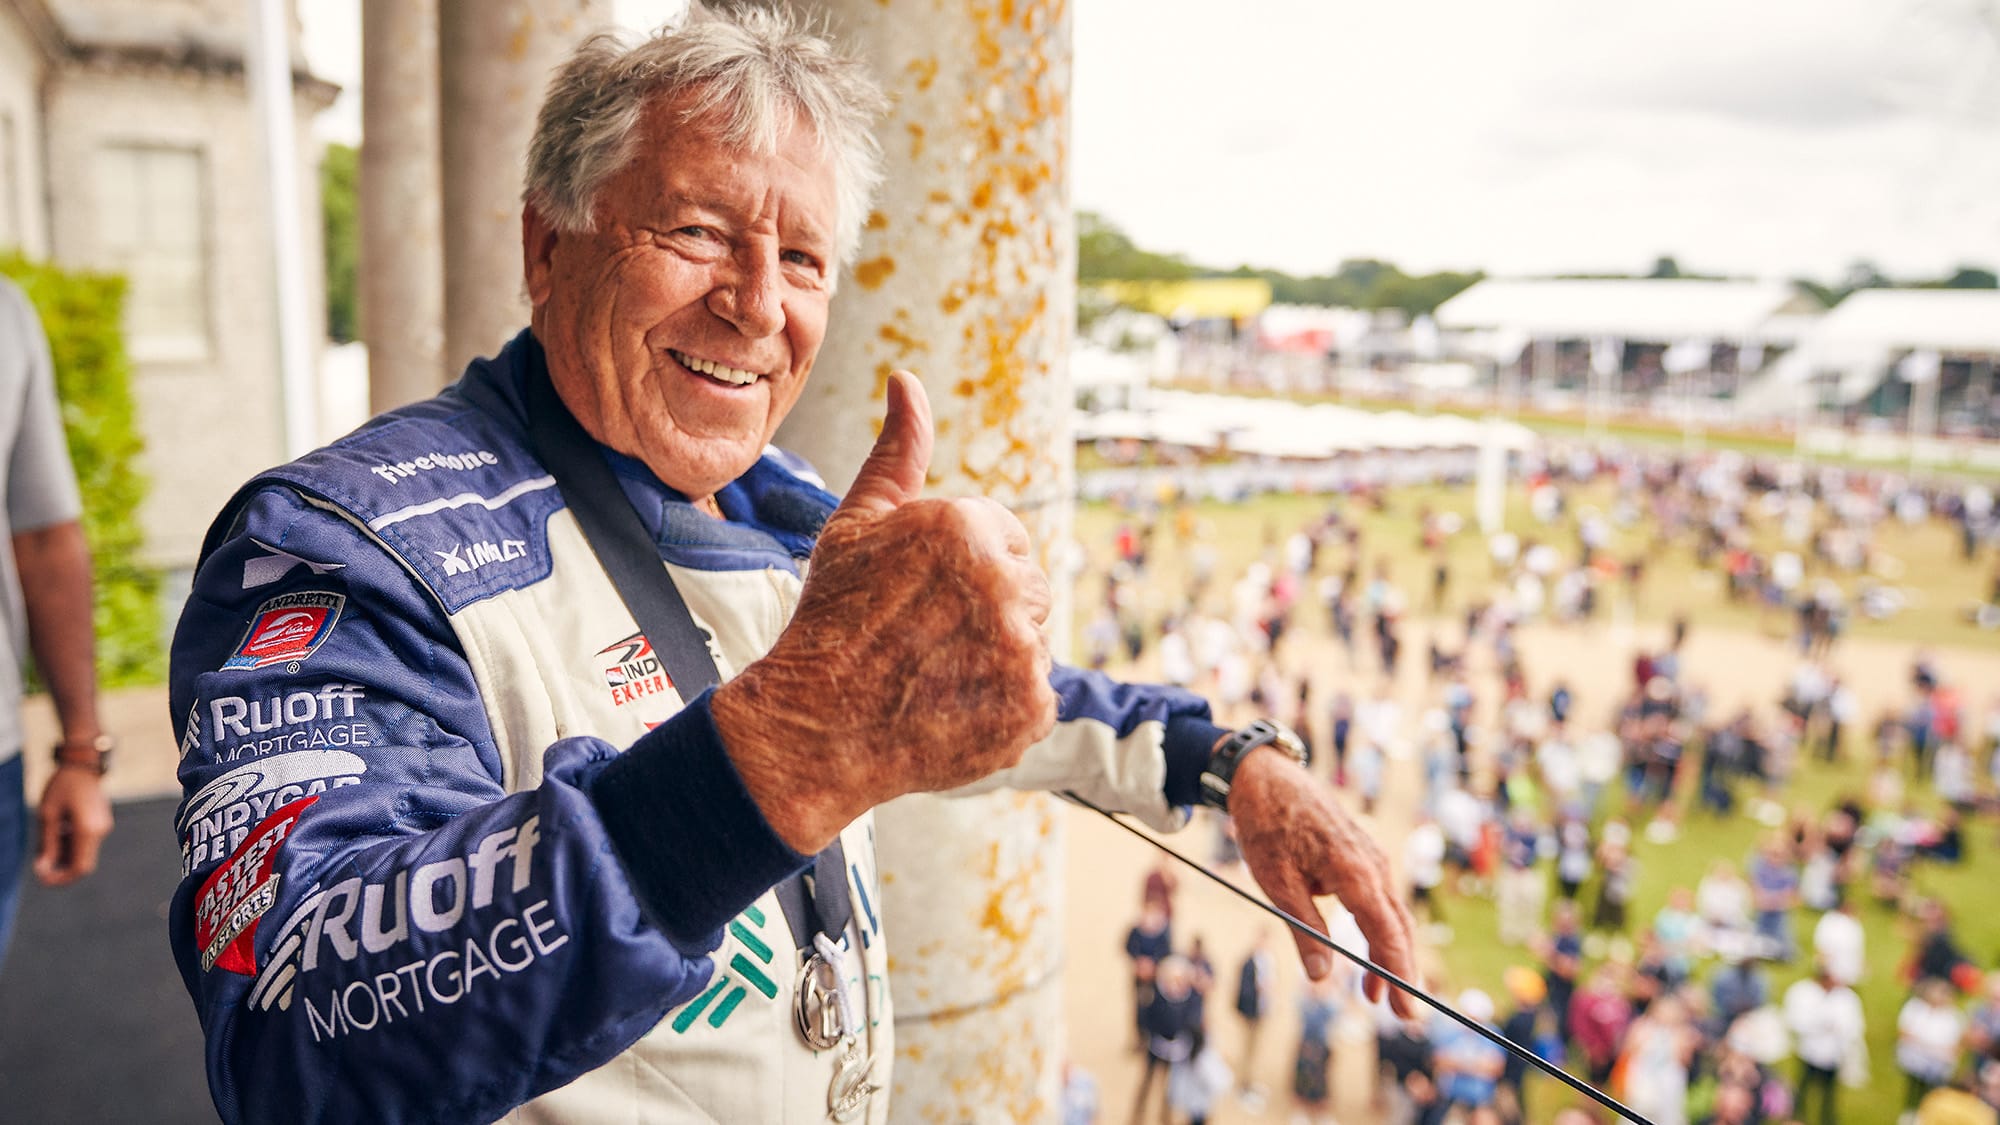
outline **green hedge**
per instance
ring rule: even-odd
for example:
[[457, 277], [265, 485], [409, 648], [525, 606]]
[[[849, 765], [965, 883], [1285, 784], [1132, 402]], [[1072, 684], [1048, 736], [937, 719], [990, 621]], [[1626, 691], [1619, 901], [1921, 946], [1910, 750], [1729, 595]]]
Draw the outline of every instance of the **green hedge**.
[[132, 373], [121, 330], [125, 282], [120, 276], [68, 271], [7, 252], [0, 255], [0, 272], [20, 285], [39, 314], [51, 348], [66, 438], [82, 495], [84, 528], [94, 562], [96, 654], [101, 686], [112, 687], [164, 680], [165, 656], [161, 638], [160, 573], [140, 563], [143, 536], [137, 514], [150, 486], [135, 464], [143, 448], [131, 391]]

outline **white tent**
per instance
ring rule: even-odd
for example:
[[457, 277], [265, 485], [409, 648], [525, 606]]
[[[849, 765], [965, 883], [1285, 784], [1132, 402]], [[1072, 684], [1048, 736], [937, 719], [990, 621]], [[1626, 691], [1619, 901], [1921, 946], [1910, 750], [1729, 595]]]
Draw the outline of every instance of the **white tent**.
[[1792, 376], [1800, 379], [1820, 370], [1839, 373], [1836, 395], [1849, 403], [1870, 394], [1890, 375], [1897, 353], [1920, 352], [1945, 356], [2000, 355], [2000, 290], [1902, 290], [1873, 289], [1856, 292], [1822, 317], [1799, 349], [1809, 358]]
[[1810, 340], [1815, 350], [1929, 350], [1947, 353], [2000, 353], [2000, 290], [1902, 290], [1872, 289], [1856, 292], [1821, 318]]
[[[1577, 339], [1607, 338], [1661, 343], [1694, 339], [1787, 342], [1797, 322], [1773, 319], [1793, 297], [1792, 287], [1784, 282], [1626, 279], [1489, 279], [1478, 283], [1439, 306], [1436, 322], [1447, 330], [1504, 334], [1506, 338]], [[1786, 338], [1773, 338], [1772, 331], [1786, 332]]]

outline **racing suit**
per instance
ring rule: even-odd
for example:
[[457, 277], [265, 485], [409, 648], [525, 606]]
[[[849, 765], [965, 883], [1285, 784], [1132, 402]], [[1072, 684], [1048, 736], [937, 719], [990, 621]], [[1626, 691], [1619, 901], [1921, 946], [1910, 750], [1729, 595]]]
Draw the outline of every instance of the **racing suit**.
[[[839, 1052], [812, 1050], [793, 1027], [792, 995], [802, 957], [771, 889], [811, 862], [777, 838], [736, 774], [711, 722], [706, 691], [685, 702], [636, 626], [526, 438], [524, 380], [545, 377], [541, 347], [527, 331], [436, 398], [380, 416], [346, 438], [247, 483], [212, 526], [172, 650], [171, 703], [180, 741], [182, 879], [169, 918], [174, 954], [205, 1028], [207, 1078], [225, 1121], [822, 1121]], [[802, 565], [835, 501], [802, 464], [775, 449], [716, 496], [724, 521], [699, 512], [632, 458], [603, 452], [704, 633], [724, 681], [769, 650], [798, 602]], [[1180, 827], [1217, 731], [1202, 700], [1172, 689], [1130, 686], [1058, 666], [1059, 726], [1014, 768], [979, 784], [1073, 790], [1165, 829]], [[892, 1027], [870, 815], [842, 832], [853, 912], [842, 960], [876, 1087], [888, 1087]], [[887, 1095], [874, 1096], [867, 1117], [884, 1120]]]

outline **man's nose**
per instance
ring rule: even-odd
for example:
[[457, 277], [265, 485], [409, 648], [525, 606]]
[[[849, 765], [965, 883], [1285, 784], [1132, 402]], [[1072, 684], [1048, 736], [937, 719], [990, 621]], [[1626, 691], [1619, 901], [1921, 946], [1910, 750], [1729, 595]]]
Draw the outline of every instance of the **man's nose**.
[[785, 325], [778, 258], [776, 249], [752, 246], [743, 248], [732, 257], [730, 266], [710, 294], [709, 306], [714, 313], [729, 322], [745, 337], [762, 338], [777, 334]]

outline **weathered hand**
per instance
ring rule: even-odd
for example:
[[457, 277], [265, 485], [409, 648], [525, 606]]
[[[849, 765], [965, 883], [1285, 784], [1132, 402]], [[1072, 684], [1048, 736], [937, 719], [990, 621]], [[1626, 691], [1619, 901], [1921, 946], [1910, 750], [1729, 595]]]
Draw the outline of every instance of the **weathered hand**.
[[[1416, 981], [1412, 920], [1393, 886], [1389, 864], [1376, 843], [1340, 808], [1329, 789], [1279, 750], [1259, 747], [1244, 758], [1232, 779], [1228, 802], [1244, 858], [1255, 878], [1276, 906], [1325, 933], [1327, 924], [1312, 896], [1333, 894], [1352, 912], [1368, 941], [1371, 960], [1406, 980]], [[1333, 953], [1294, 930], [1293, 935], [1309, 979], [1319, 980], [1331, 970]], [[1408, 1019], [1418, 1013], [1413, 1000], [1398, 990], [1390, 1000], [1395, 1011]], [[1380, 1000], [1387, 983], [1371, 975], [1364, 986], [1370, 1000]]]
[[97, 775], [77, 768], [58, 768], [44, 789], [39, 807], [40, 839], [33, 871], [45, 886], [62, 886], [91, 874], [96, 869], [100, 845], [113, 827], [112, 812]]
[[891, 377], [884, 428], [848, 494], [820, 534], [796, 613], [770, 652], [715, 692], [713, 718], [746, 785], [779, 835], [802, 853], [816, 851], [858, 814], [902, 793], [954, 788], [1015, 764], [1027, 746], [1050, 732], [1057, 708], [1048, 680], [1051, 660], [1042, 628], [1053, 602], [1048, 582], [1031, 557], [1027, 531], [1009, 511], [987, 499], [920, 500], [933, 442], [928, 402], [916, 377], [899, 371]]

